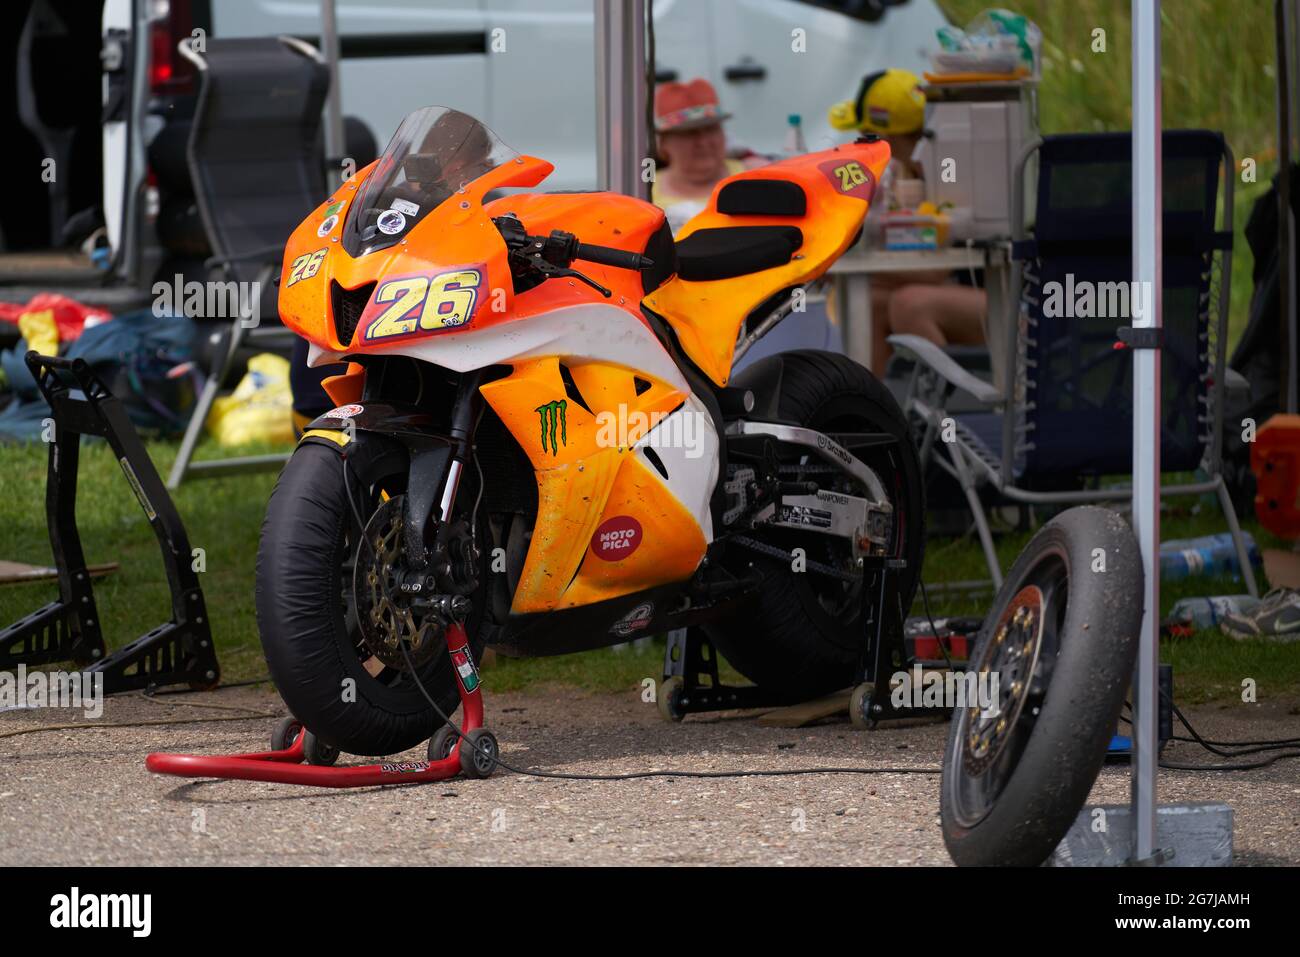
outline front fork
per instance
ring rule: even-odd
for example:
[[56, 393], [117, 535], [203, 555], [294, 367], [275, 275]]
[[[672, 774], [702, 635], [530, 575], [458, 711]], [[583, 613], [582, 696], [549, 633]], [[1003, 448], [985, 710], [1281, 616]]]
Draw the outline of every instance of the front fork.
[[[476, 370], [461, 376], [453, 406], [448, 440], [415, 441], [411, 443], [407, 490], [404, 500], [403, 528], [407, 561], [412, 571], [422, 575], [436, 556], [445, 553], [446, 542], [439, 539], [450, 523], [464, 468], [473, 455], [474, 431], [482, 411], [483, 401], [479, 388], [483, 379], [483, 370]], [[432, 514], [437, 500], [437, 515]]]

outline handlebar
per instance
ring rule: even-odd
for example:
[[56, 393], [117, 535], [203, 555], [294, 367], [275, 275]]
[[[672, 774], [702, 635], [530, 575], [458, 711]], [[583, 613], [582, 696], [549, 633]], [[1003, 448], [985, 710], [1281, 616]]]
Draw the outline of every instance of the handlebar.
[[527, 233], [522, 223], [511, 213], [493, 220], [513, 254], [517, 254], [535, 263], [543, 263], [556, 268], [565, 269], [576, 259], [612, 267], [639, 271], [654, 265], [653, 260], [636, 253], [610, 247], [580, 242], [574, 234], [561, 230], [554, 230], [547, 236], [534, 236]]
[[612, 267], [639, 271], [653, 265], [653, 260], [636, 253], [609, 247], [578, 242], [573, 258]]

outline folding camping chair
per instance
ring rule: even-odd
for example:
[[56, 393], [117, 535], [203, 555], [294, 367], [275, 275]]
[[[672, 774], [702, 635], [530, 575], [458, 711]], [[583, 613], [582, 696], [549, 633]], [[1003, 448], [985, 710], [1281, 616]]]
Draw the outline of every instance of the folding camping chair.
[[245, 343], [288, 353], [295, 336], [279, 323], [275, 282], [288, 236], [327, 194], [325, 163], [318, 146], [322, 110], [328, 87], [328, 68], [319, 53], [307, 43], [292, 37], [209, 39], [201, 54], [188, 39], [180, 42], [181, 53], [197, 65], [202, 82], [188, 145], [188, 162], [198, 204], [214, 255], [206, 266], [224, 281], [260, 283], [261, 319], [251, 328], [242, 314], [234, 317], [201, 391], [167, 482], [173, 490], [189, 475], [278, 467], [288, 456], [277, 454], [193, 462], [192, 456], [213, 403]]
[[[1002, 351], [1000, 383], [992, 384], [965, 371], [938, 346], [912, 335], [890, 336], [893, 349], [916, 361], [904, 406], [919, 428], [923, 463], [933, 462], [957, 480], [969, 505], [993, 581], [1000, 588], [1002, 579], [979, 489], [987, 486], [1014, 502], [1036, 504], [1092, 502], [1125, 499], [1132, 493], [1125, 487], [1085, 487], [1106, 475], [1132, 474], [1132, 360], [1124, 346], [1145, 347], [1130, 334], [1126, 305], [1132, 277], [1130, 134], [1053, 135], [1028, 146], [1015, 167], [1013, 255], [1011, 316], [990, 317], [990, 349]], [[1221, 439], [1225, 389], [1246, 389], [1245, 380], [1225, 367], [1225, 338], [1230, 286], [1234, 161], [1221, 133], [1188, 129], [1163, 133], [1164, 193], [1163, 214], [1162, 473], [1203, 471], [1194, 482], [1163, 486], [1162, 495], [1215, 493], [1226, 518], [1249, 593], [1258, 594], [1243, 536], [1222, 473]], [[1037, 209], [1032, 239], [1026, 234], [1023, 202], [1026, 167], [1038, 155]], [[1107, 317], [1078, 317], [1080, 283], [1092, 283], [1094, 314], [1105, 296]], [[977, 400], [977, 411], [949, 411], [949, 400], [958, 389]], [[1222, 230], [1215, 230], [1217, 193], [1222, 163], [1224, 187]], [[994, 341], [1000, 318], [1004, 341]], [[1075, 313], [1057, 314], [1068, 302]]]

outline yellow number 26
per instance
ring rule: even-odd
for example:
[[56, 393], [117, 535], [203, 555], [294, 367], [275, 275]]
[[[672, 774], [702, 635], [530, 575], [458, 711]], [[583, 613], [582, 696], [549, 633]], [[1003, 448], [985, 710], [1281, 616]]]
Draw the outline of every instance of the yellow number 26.
[[369, 340], [408, 335], [464, 325], [470, 320], [474, 310], [483, 276], [480, 269], [456, 269], [430, 277], [416, 276], [391, 279], [380, 286], [374, 297], [375, 304], [388, 306], [367, 327], [363, 338]]

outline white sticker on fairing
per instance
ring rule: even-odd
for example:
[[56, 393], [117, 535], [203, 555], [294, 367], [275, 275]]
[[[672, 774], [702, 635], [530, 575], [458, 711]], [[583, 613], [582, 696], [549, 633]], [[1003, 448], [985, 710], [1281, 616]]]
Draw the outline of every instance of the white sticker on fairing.
[[402, 212], [390, 208], [379, 215], [376, 225], [379, 231], [387, 235], [395, 235], [401, 232], [406, 226], [406, 219]]
[[359, 404], [348, 404], [336, 408], [324, 414], [323, 418], [351, 418], [360, 414], [363, 410], [363, 406]]
[[328, 217], [321, 223], [318, 229], [318, 237], [324, 237], [330, 234], [335, 228], [338, 222], [338, 216], [336, 214]]
[[414, 216], [418, 214], [419, 210], [419, 205], [403, 199], [398, 198], [393, 200], [390, 208], [408, 216]]

